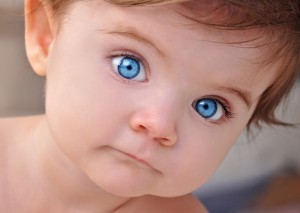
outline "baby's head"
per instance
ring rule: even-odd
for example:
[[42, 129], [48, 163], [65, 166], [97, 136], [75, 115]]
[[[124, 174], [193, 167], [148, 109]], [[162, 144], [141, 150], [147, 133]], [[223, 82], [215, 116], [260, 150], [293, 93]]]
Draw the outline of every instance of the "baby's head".
[[96, 185], [109, 192], [123, 196], [137, 196], [148, 194], [163, 196], [177, 196], [190, 192], [207, 180], [222, 161], [228, 151], [244, 128], [254, 122], [279, 123], [274, 116], [274, 109], [288, 93], [296, 78], [296, 72], [299, 67], [299, 1], [272, 1], [265, 3], [254, 1], [175, 1], [133, 1], [110, 1], [96, 0], [86, 1], [46, 0], [41, 3], [45, 6], [38, 6], [38, 0], [26, 0], [26, 11], [31, 12], [26, 21], [26, 41], [28, 57], [35, 71], [41, 75], [47, 75], [46, 96], [46, 113], [50, 130], [57, 145]]

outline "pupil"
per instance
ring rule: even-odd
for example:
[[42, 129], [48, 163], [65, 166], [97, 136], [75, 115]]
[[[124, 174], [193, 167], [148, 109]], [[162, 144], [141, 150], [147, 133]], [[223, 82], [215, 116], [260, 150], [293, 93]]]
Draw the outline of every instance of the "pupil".
[[132, 67], [133, 66], [129, 65], [127, 66], [128, 70], [132, 70]]
[[208, 104], [206, 104], [203, 106], [206, 111], [209, 107]]

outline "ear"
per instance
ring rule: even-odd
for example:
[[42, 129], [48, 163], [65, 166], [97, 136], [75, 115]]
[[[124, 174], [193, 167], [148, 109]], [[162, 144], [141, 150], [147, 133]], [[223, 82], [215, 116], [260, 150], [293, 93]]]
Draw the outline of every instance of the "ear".
[[52, 24], [50, 18], [50, 13], [40, 0], [25, 0], [25, 38], [26, 50], [27, 56], [31, 65], [33, 69], [37, 74], [42, 76], [46, 76], [47, 61], [52, 42], [53, 42], [53, 30]]

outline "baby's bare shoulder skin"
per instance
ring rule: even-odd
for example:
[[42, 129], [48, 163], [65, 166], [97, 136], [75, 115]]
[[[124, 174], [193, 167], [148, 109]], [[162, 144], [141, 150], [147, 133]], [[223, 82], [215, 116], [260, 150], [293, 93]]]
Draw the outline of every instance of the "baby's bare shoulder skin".
[[15, 142], [17, 137], [18, 129], [20, 129], [21, 120], [24, 120], [20, 118], [0, 118], [0, 170], [1, 168], [1, 171], [4, 166], [6, 156], [10, 155], [8, 154], [9, 150], [11, 150], [9, 147], [13, 146], [14, 142]]
[[9, 177], [8, 172], [9, 174], [8, 161], [9, 161], [8, 156], [10, 156], [11, 152], [11, 148], [15, 137], [13, 132], [16, 127], [15, 123], [16, 119], [14, 118], [1, 118], [0, 121], [0, 189], [1, 187], [0, 194], [0, 212], [9, 212], [9, 208], [10, 204], [9, 203], [10, 199], [8, 198], [9, 186]]
[[32, 134], [35, 127], [37, 123], [38, 123], [42, 116], [38, 115], [40, 116], [30, 116], [18, 117], [4, 118], [0, 118], [0, 153], [2, 157], [0, 161], [0, 165], [3, 165], [3, 157], [7, 155], [12, 156], [11, 154], [17, 149], [24, 144], [27, 138]]
[[120, 211], [116, 211], [115, 213], [124, 213], [139, 212], [142, 208], [144, 213], [154, 213], [152, 212], [161, 213], [181, 213], [185, 212], [192, 213], [208, 213], [208, 211], [201, 202], [195, 198], [192, 194], [184, 195], [185, 196], [167, 198], [154, 196], [145, 196], [138, 198], [135, 199], [135, 200], [128, 204], [127, 208], [122, 209], [121, 207]]
[[0, 118], [0, 153], [2, 153], [4, 148], [8, 146], [13, 146], [19, 144], [17, 143], [23, 141], [24, 138], [31, 133], [32, 127], [33, 127], [40, 116], [25, 116], [23, 117], [22, 117]]
[[179, 197], [169, 198], [158, 198], [158, 199], [157, 205], [161, 207], [160, 208], [161, 213], [167, 213], [165, 212], [176, 213], [181, 213], [185, 212], [192, 213], [208, 213], [207, 209], [204, 207], [205, 206], [191, 194], [190, 194]]
[[16, 175], [17, 173], [16, 169], [21, 165], [20, 162], [24, 162], [22, 145], [25, 141], [27, 137], [30, 133], [30, 130], [37, 119], [37, 116], [28, 117], [1, 118], [0, 119], [0, 190], [0, 212], [14, 212], [11, 210], [11, 206], [17, 206], [12, 202], [17, 200], [17, 198], [9, 196], [13, 194], [12, 191], [17, 192], [12, 188], [15, 186], [23, 182], [17, 178], [22, 176], [22, 179], [25, 179], [24, 176]]

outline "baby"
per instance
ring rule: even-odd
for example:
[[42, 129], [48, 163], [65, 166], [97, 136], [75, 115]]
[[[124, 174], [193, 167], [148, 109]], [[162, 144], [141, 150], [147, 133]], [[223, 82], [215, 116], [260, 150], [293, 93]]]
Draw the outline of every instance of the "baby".
[[200, 213], [208, 211], [191, 193], [208, 179], [218, 167], [244, 128], [262, 122], [270, 124], [285, 124], [274, 117], [274, 109], [288, 93], [295, 81], [300, 61], [300, 0], [245, 1], [237, 0], [195, 0], [191, 1], [173, 0], [76, 0], [25, 0], [26, 34], [26, 48], [29, 61], [37, 74], [46, 77], [45, 96], [46, 115], [0, 119], [0, 212], [13, 213], [113, 213]]

